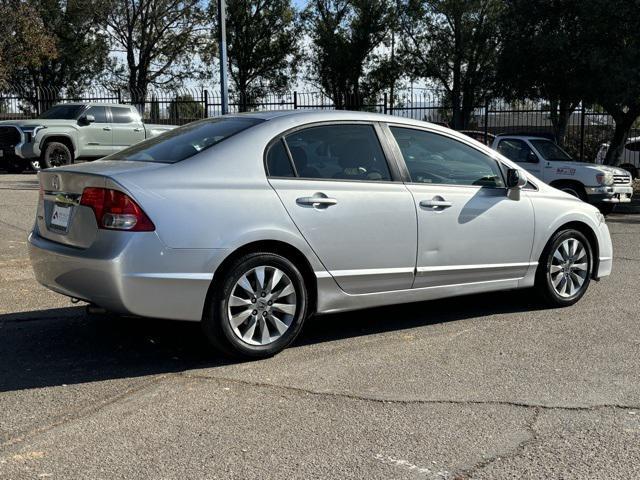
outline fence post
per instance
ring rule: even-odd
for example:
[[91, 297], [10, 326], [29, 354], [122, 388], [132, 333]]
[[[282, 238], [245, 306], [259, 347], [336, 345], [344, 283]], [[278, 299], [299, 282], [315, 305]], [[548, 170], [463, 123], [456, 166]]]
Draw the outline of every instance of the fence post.
[[584, 102], [581, 102], [581, 113], [580, 136], [580, 152], [579, 157], [581, 162], [585, 161], [584, 160], [584, 154], [585, 132], [585, 110]]
[[35, 98], [36, 116], [38, 116], [39, 118], [40, 112], [40, 102], [39, 87], [36, 87], [35, 90]]
[[203, 90], [204, 100], [204, 118], [209, 118], [209, 111], [208, 106], [209, 108], [208, 95], [208, 90], [206, 89]]
[[121, 90], [120, 88], [117, 88], [116, 93], [117, 99], [117, 103], [121, 104], [122, 103]]
[[384, 105], [383, 106], [383, 113], [386, 114], [388, 113], [387, 105], [388, 101], [388, 94], [385, 92], [383, 96], [383, 101]]
[[488, 99], [485, 100], [484, 122], [484, 144], [488, 146], [488, 131], [489, 111], [489, 107], [490, 103]]
[[295, 111], [298, 107], [297, 91], [294, 91], [293, 94], [293, 108]]

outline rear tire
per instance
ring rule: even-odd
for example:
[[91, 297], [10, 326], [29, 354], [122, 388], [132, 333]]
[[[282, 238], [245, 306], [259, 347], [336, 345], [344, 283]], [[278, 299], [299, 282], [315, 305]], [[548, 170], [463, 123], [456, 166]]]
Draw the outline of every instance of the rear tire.
[[73, 155], [68, 146], [60, 142], [50, 141], [52, 142], [47, 143], [42, 154], [40, 168], [53, 168], [71, 164], [73, 163]]
[[536, 276], [535, 287], [538, 292], [545, 302], [553, 306], [562, 307], [573, 305], [584, 295], [589, 285], [593, 267], [593, 257], [592, 248], [586, 237], [579, 231], [572, 229], [558, 231], [550, 240], [541, 255]]
[[270, 252], [248, 254], [236, 260], [220, 274], [220, 278], [214, 285], [215, 290], [205, 310], [202, 326], [204, 332], [211, 345], [217, 350], [227, 356], [239, 358], [259, 359], [273, 356], [292, 343], [300, 332], [307, 316], [309, 297], [303, 276], [297, 267], [285, 257]]

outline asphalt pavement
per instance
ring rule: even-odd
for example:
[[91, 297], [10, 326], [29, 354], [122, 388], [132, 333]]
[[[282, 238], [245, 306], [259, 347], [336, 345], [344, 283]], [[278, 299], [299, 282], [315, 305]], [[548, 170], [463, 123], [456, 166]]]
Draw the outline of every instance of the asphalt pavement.
[[0, 479], [186, 479], [348, 478], [387, 479], [640, 478], [640, 214], [614, 213], [607, 220], [612, 233], [615, 261], [612, 276], [592, 285], [581, 302], [567, 309], [547, 309], [525, 291], [479, 295], [321, 317], [309, 323], [295, 345], [270, 360], [232, 364], [210, 353], [196, 324], [144, 319], [87, 317], [84, 308], [37, 285], [30, 268], [24, 239], [33, 222], [38, 193], [35, 175], [0, 175]]

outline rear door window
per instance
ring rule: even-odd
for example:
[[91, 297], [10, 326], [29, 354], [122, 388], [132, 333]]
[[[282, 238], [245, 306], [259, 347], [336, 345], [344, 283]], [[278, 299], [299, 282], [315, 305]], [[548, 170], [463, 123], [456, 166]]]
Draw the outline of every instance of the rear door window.
[[298, 176], [302, 178], [346, 180], [355, 181], [391, 181], [390, 170], [373, 125], [359, 124], [355, 125], [343, 124], [336, 125], [325, 125], [307, 128], [293, 132], [285, 137]]
[[130, 108], [122, 107], [111, 107], [112, 123], [132, 123], [140, 120], [135, 116]]

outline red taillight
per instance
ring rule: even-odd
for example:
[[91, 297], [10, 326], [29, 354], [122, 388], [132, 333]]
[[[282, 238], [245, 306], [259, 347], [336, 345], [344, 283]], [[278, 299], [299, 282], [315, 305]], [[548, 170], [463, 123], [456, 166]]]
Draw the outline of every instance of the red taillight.
[[89, 187], [84, 189], [81, 199], [80, 204], [91, 208], [94, 212], [99, 228], [105, 229], [135, 231], [151, 231], [155, 230], [154, 224], [136, 203], [134, 200], [124, 193], [116, 190], [93, 187]]

